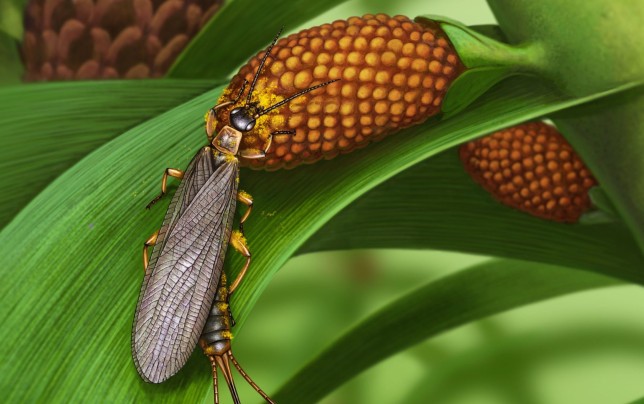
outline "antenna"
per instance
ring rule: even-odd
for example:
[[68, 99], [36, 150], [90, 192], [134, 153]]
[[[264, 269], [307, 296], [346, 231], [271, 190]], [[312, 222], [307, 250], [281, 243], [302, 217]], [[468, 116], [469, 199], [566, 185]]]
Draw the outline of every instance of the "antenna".
[[302, 95], [324, 86], [325, 86], [334, 82], [339, 81], [339, 79], [335, 79], [317, 85], [301, 91], [273, 105], [262, 111], [254, 117], [256, 119], [261, 116], [281, 106]]
[[251, 97], [255, 87], [257, 81], [263, 67], [267, 58], [276, 42], [280, 35], [283, 29], [283, 26], [279, 31], [270, 45], [267, 49], [265, 54], [262, 59], [257, 71], [253, 79], [246, 101], [246, 107], [250, 103]]

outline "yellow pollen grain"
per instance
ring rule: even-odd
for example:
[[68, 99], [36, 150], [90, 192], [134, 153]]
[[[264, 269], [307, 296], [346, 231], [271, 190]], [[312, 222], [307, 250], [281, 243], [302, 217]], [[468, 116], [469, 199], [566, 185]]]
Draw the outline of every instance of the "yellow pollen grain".
[[369, 46], [367, 40], [363, 37], [359, 37], [354, 40], [354, 49], [358, 51], [363, 52], [368, 49]]
[[330, 102], [324, 105], [324, 112], [328, 114], [336, 113], [338, 110], [338, 104], [335, 102]]
[[387, 90], [383, 87], [376, 87], [373, 92], [373, 98], [377, 100], [380, 100], [386, 98], [387, 94]]
[[375, 105], [374, 109], [377, 114], [385, 114], [388, 110], [388, 103], [384, 101], [378, 101]]
[[414, 59], [412, 62], [411, 67], [414, 71], [421, 72], [425, 72], [427, 69], [427, 63], [425, 60], [421, 59]]
[[355, 83], [348, 83], [342, 86], [341, 95], [346, 98], [352, 98], [355, 96], [356, 92], [356, 87], [357, 87]]
[[354, 103], [352, 102], [343, 102], [340, 108], [340, 114], [344, 116], [353, 114], [354, 110]]
[[337, 49], [337, 42], [333, 39], [326, 39], [324, 43], [324, 49], [331, 52], [335, 52]]
[[300, 89], [304, 89], [309, 87], [313, 79], [310, 70], [306, 69], [308, 70], [303, 70], [299, 72], [295, 75], [294, 82], [294, 87]]
[[280, 84], [283, 88], [288, 89], [292, 88], [293, 87], [294, 73], [290, 71], [286, 71], [280, 78]]
[[350, 49], [353, 41], [352, 37], [348, 36], [344, 36], [338, 41], [340, 49], [345, 50], [346, 50]]
[[[333, 80], [341, 78], [341, 68], [337, 66], [334, 66], [329, 69], [328, 76], [328, 78]], [[327, 87], [327, 92], [329, 92], [329, 88], [333, 86], [333, 84], [337, 84], [338, 83], [334, 83], [328, 86]]]
[[328, 68], [324, 65], [318, 65], [314, 68], [313, 75], [314, 77], [318, 79], [323, 79], [327, 78], [328, 72]]
[[336, 117], [331, 115], [327, 115], [326, 117], [325, 115], [324, 121], [323, 123], [325, 127], [330, 128], [334, 127], [337, 125], [337, 121]]
[[391, 51], [387, 51], [382, 54], [381, 59], [382, 64], [386, 66], [395, 66], [397, 61], [396, 59], [397, 59], [396, 55], [392, 52]]
[[371, 86], [369, 85], [361, 85], [358, 90], [357, 94], [357, 98], [360, 99], [365, 99], [370, 98], [372, 93]]
[[408, 69], [411, 65], [412, 59], [408, 57], [400, 57], [402, 58], [398, 59], [397, 64], [398, 68], [403, 70]]
[[273, 75], [277, 76], [281, 75], [284, 71], [285, 70], [284, 65], [281, 61], [276, 61], [271, 65], [270, 70]]
[[365, 115], [361, 116], [359, 121], [361, 125], [366, 126], [368, 126], [372, 124], [373, 122], [373, 118], [369, 115]]
[[289, 117], [288, 122], [288, 126], [292, 129], [298, 128], [303, 123], [304, 119], [304, 115], [302, 114], [294, 114]]
[[433, 60], [429, 63], [428, 67], [430, 72], [434, 74], [438, 74], [440, 73], [442, 69], [442, 66], [439, 61]]
[[380, 115], [375, 118], [375, 124], [379, 126], [384, 126], [388, 121], [388, 117], [384, 115]]
[[321, 124], [320, 119], [318, 116], [311, 116], [313, 117], [309, 117], [307, 124], [308, 128], [311, 129], [317, 129], [320, 125]]
[[329, 64], [332, 60], [331, 54], [327, 53], [322, 52], [324, 53], [319, 53], [317, 57], [317, 63], [320, 65]]
[[337, 137], [337, 133], [335, 129], [330, 128], [326, 128], [323, 134], [323, 138], [326, 140], [333, 140]]
[[413, 43], [405, 43], [402, 48], [402, 54], [405, 56], [414, 56], [415, 47]]
[[407, 80], [407, 78], [405, 74], [401, 73], [396, 73], [393, 77], [393, 84], [400, 87], [405, 85]]
[[394, 89], [390, 91], [388, 95], [388, 99], [391, 101], [398, 101], [402, 98], [402, 94], [400, 90], [396, 89]]
[[343, 53], [336, 53], [335, 55], [334, 53], [333, 60], [334, 64], [338, 65], [342, 65], [345, 63], [346, 59], [346, 55]]
[[313, 114], [317, 114], [322, 111], [322, 106], [321, 101], [317, 100], [315, 101], [311, 101], [311, 102], [307, 104], [306, 109], [308, 113]]
[[343, 74], [343, 78], [346, 80], [354, 80], [357, 76], [358, 70], [354, 67], [348, 67], [344, 70]]
[[326, 152], [333, 150], [335, 147], [335, 142], [331, 141], [324, 141], [322, 144], [322, 150]]
[[307, 135], [307, 139], [310, 143], [314, 143], [318, 141], [320, 138], [321, 133], [319, 131], [315, 130], [310, 130]]
[[392, 104], [390, 108], [390, 111], [392, 115], [402, 115], [404, 111], [404, 103], [400, 102], [396, 102]]
[[446, 78], [440, 77], [436, 80], [435, 84], [435, 88], [440, 91], [444, 89], [446, 85], [446, 80], [444, 79]]
[[371, 110], [371, 103], [368, 101], [364, 101], [360, 103], [358, 109], [360, 113], [364, 114], [368, 114]]
[[295, 56], [292, 56], [287, 59], [285, 63], [287, 68], [290, 70], [298, 70], [301, 66], [301, 62], [299, 58]]
[[411, 74], [407, 80], [407, 84], [412, 88], [416, 88], [420, 86], [421, 82], [421, 76], [418, 74]]
[[302, 62], [308, 66], [312, 65], [315, 61], [316, 59], [315, 55], [311, 52], [310, 51], [306, 51], [301, 57]]
[[401, 53], [401, 52], [403, 45], [402, 41], [399, 39], [393, 39], [387, 42], [387, 48], [396, 53]]
[[364, 58], [362, 53], [361, 52], [353, 51], [348, 54], [347, 59], [348, 63], [356, 66], [360, 66], [364, 64]]
[[420, 43], [416, 45], [416, 52], [418, 56], [425, 59], [429, 58], [431, 49], [430, 48], [427, 44], [423, 43]]
[[384, 38], [379, 37], [375, 37], [370, 41], [369, 45], [372, 50], [376, 51], [380, 51], [384, 49], [386, 45], [386, 42]]
[[356, 120], [354, 116], [348, 116], [342, 119], [342, 126], [345, 128], [350, 128], [354, 126], [356, 122], [355, 123]]
[[379, 56], [374, 52], [370, 52], [365, 55], [365, 61], [367, 65], [372, 66], [377, 66], [379, 62]]
[[373, 81], [376, 74], [375, 69], [371, 68], [365, 68], [360, 71], [359, 76], [359, 80], [365, 82]]
[[389, 83], [390, 79], [390, 73], [387, 71], [378, 71], [375, 75], [375, 82], [379, 84], [385, 85]]
[[314, 52], [316, 52], [320, 50], [323, 44], [323, 40], [322, 39], [318, 37], [315, 37], [311, 39], [310, 44], [311, 50]]

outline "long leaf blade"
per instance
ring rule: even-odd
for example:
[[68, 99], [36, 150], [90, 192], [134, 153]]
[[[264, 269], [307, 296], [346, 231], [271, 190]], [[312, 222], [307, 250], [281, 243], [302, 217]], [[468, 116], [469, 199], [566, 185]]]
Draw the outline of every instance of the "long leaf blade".
[[17, 86], [0, 89], [0, 136], [3, 146], [0, 150], [0, 170], [12, 173], [3, 176], [0, 185], [0, 229], [4, 226], [9, 220], [51, 181], [89, 152], [120, 134], [125, 130], [180, 104], [214, 86], [210, 81], [163, 80], [131, 81], [118, 81], [59, 83], [47, 83]]
[[[227, 5], [212, 18], [177, 59], [168, 73], [168, 77], [181, 78], [225, 78], [232, 71], [269, 44], [273, 37], [283, 26], [289, 30], [347, 0], [290, 0], [271, 3], [269, 7], [256, 7], [256, 0], [235, 0]], [[213, 54], [219, 63], [212, 64]]]
[[370, 316], [337, 340], [291, 378], [274, 396], [276, 402], [287, 403], [317, 402], [327, 394], [373, 364], [426, 339], [462, 325], [514, 308], [562, 295], [595, 288], [617, 285], [618, 281], [605, 277], [564, 268], [511, 260], [493, 260], [428, 284], [406, 295]]

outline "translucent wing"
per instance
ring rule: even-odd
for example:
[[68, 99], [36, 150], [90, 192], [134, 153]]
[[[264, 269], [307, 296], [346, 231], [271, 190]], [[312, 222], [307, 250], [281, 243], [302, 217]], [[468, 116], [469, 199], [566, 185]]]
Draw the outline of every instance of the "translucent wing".
[[132, 333], [132, 350], [135, 364], [141, 376], [147, 381], [159, 383], [173, 375], [185, 364], [197, 343], [210, 309], [220, 276], [229, 239], [236, 202], [238, 165], [236, 160], [225, 162], [216, 167], [211, 152], [205, 147], [198, 153], [190, 164], [168, 210], [154, 248], [140, 294]]

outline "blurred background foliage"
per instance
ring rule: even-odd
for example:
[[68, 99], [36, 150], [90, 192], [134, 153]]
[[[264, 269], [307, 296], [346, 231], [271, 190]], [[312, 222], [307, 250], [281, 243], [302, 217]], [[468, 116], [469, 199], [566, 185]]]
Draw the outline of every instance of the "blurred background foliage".
[[[450, 404], [521, 403], [529, 404], [554, 403], [626, 403], [644, 395], [644, 321], [639, 308], [644, 307], [644, 294], [639, 286], [627, 285], [586, 273], [590, 290], [551, 299], [491, 316], [428, 339], [386, 359], [347, 382], [323, 399], [323, 403], [417, 403], [426, 402]], [[291, 259], [272, 280], [245, 321], [244, 330], [234, 341], [235, 355], [253, 378], [269, 393], [274, 392], [336, 339], [375, 312], [421, 286], [490, 261], [490, 257], [436, 251], [359, 250], [308, 254]], [[469, 25], [492, 24], [496, 21], [485, 0], [402, 0], [395, 2], [383, 0], [354, 0], [345, 2], [301, 24], [310, 26], [356, 15], [378, 12], [413, 16], [425, 14], [445, 15]], [[0, 54], [13, 53], [10, 36], [20, 31], [15, 22], [14, 2], [4, 1], [0, 25], [8, 34], [0, 33]], [[16, 83], [20, 71], [16, 66], [1, 65], [0, 80]], [[238, 385], [245, 402], [257, 401], [251, 389], [240, 381]], [[145, 113], [153, 116], [173, 104], [147, 105]], [[208, 86], [203, 82], [194, 82], [194, 95]], [[212, 402], [212, 392], [208, 389], [202, 402]], [[295, 32], [299, 27], [288, 25], [287, 32]], [[225, 391], [221, 400], [226, 404], [230, 399]], [[99, 144], [105, 141], [97, 131]], [[182, 85], [170, 82], [168, 86]]]

